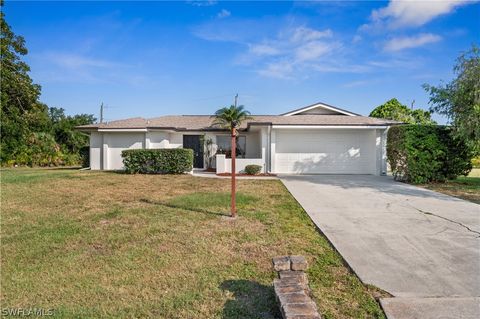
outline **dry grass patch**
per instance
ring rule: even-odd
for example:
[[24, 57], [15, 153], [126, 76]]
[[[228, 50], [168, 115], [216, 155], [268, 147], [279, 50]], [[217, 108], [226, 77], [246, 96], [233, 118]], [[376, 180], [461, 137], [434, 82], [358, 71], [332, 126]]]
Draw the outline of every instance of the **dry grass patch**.
[[79, 317], [116, 318], [146, 317], [157, 318], [275, 318], [279, 315], [272, 288], [271, 258], [277, 255], [304, 254], [311, 264], [309, 276], [315, 300], [326, 318], [382, 318], [383, 314], [373, 296], [379, 293], [376, 289], [364, 286], [344, 265], [340, 257], [317, 231], [305, 213], [278, 180], [239, 180], [238, 217], [235, 221], [225, 218], [229, 210], [229, 180], [200, 178], [188, 176], [128, 175], [115, 173], [63, 170], [14, 169], [2, 171], [2, 217], [1, 222], [2, 250], [1, 297], [2, 307], [37, 307], [54, 308], [56, 317], [65, 318]]
[[451, 180], [441, 183], [433, 183], [422, 185], [421, 186], [432, 190], [452, 196], [464, 199], [475, 203], [480, 204], [480, 169], [475, 167], [467, 177], [459, 177], [455, 180]]

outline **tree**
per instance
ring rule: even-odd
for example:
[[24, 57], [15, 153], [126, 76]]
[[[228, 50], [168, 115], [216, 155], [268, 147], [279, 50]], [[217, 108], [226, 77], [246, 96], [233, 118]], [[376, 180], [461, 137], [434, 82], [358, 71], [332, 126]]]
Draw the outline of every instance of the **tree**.
[[[39, 102], [39, 98], [41, 89], [39, 85], [34, 84], [28, 73], [30, 70], [29, 66], [20, 58], [28, 53], [23, 37], [15, 35], [5, 20], [3, 9], [0, 13], [0, 21], [1, 35], [0, 42], [1, 50], [0, 54], [1, 104], [1, 121], [0, 125], [1, 135], [0, 161], [3, 162], [14, 159], [15, 154], [21, 147], [26, 145], [32, 132], [48, 130], [49, 121], [47, 111], [47, 106]], [[3, 0], [0, 4], [3, 8]]]
[[237, 130], [241, 125], [244, 120], [250, 119], [250, 112], [244, 109], [244, 106], [238, 106], [232, 105], [229, 107], [225, 107], [220, 109], [215, 112], [213, 125], [217, 125], [223, 128], [230, 130], [232, 139], [231, 140], [231, 217], [236, 217], [236, 202], [235, 198], [236, 190], [235, 170], [236, 148], [236, 142], [238, 133]]
[[409, 124], [436, 124], [431, 118], [431, 112], [420, 109], [411, 109], [404, 105], [399, 102], [396, 98], [392, 98], [392, 99], [377, 107], [371, 112], [369, 116], [379, 118], [394, 120]]
[[[28, 53], [23, 37], [15, 35], [6, 22], [3, 11], [0, 12], [1, 44], [0, 60], [1, 66], [0, 70], [1, 102], [0, 113], [1, 117], [0, 126], [1, 135], [0, 140], [0, 163], [10, 165], [69, 165], [78, 164], [82, 156], [80, 151], [88, 144], [88, 138], [84, 134], [74, 130], [74, 126], [94, 123], [95, 119], [93, 115], [83, 114], [71, 116], [66, 116], [62, 108], [50, 108], [39, 101], [41, 87], [33, 82], [29, 75], [30, 67], [20, 59]], [[0, 4], [3, 8], [3, 0]]]
[[436, 112], [447, 117], [452, 125], [454, 136], [460, 139], [464, 139], [472, 149], [476, 155], [480, 155], [480, 50], [477, 45], [473, 45], [469, 51], [463, 53], [457, 58], [456, 63], [453, 69], [455, 77], [451, 82], [434, 86], [424, 84], [424, 88], [430, 95], [431, 111]]
[[85, 134], [75, 130], [75, 126], [84, 125], [95, 123], [96, 119], [92, 114], [82, 114], [71, 116], [65, 115], [65, 110], [62, 108], [57, 108], [53, 107], [49, 109], [49, 115], [52, 125], [52, 132], [57, 142], [63, 149], [63, 151], [71, 153], [78, 153], [82, 147], [88, 145], [88, 138]]

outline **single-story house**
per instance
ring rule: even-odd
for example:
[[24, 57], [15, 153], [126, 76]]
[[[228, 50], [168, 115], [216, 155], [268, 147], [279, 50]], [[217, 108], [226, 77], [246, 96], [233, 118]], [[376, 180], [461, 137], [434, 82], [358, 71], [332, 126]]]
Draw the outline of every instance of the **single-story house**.
[[[386, 173], [386, 132], [389, 126], [397, 122], [382, 119], [367, 117], [323, 103], [318, 103], [278, 115], [253, 115], [251, 119], [241, 124], [237, 141], [237, 169], [239, 173], [249, 164], [256, 164], [262, 167], [263, 172], [291, 174], [368, 174], [381, 175]], [[199, 169], [206, 168], [216, 168], [217, 173], [230, 172], [230, 160], [231, 140], [228, 131], [212, 125], [213, 119], [210, 115], [182, 115], [178, 116], [164, 116], [146, 119], [140, 117], [89, 125], [79, 126], [78, 129], [90, 135], [90, 169], [95, 170], [118, 170], [123, 168], [121, 153], [125, 149], [190, 148], [194, 150], [194, 167]]]

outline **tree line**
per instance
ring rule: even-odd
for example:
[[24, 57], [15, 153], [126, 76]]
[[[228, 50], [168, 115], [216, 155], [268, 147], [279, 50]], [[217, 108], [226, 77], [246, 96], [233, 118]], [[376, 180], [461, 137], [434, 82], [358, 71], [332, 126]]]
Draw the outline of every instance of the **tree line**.
[[[30, 68], [22, 59], [28, 52], [23, 36], [15, 35], [6, 21], [3, 10], [0, 13], [1, 41], [0, 63], [1, 89], [1, 113], [0, 130], [1, 134], [0, 155], [0, 164], [9, 166], [20, 165], [39, 166], [62, 165], [77, 165], [86, 159], [86, 150], [88, 150], [88, 136], [80, 132], [74, 130], [74, 126], [94, 123], [96, 119], [92, 114], [66, 115], [63, 108], [49, 107], [40, 101], [41, 87], [33, 82], [29, 75]], [[3, 0], [0, 4], [3, 8]]]

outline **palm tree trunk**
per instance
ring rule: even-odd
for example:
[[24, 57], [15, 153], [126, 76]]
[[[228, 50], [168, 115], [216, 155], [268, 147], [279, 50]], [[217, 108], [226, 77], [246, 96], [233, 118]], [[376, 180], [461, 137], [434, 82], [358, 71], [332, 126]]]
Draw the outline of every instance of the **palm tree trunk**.
[[235, 164], [236, 156], [236, 130], [234, 127], [231, 132], [232, 137], [231, 142], [231, 217], [236, 217], [236, 168]]

